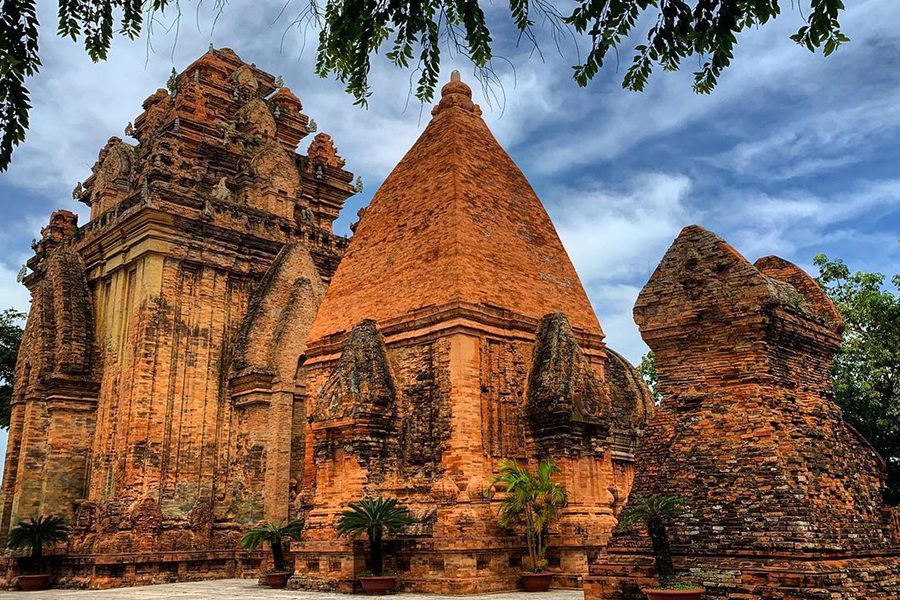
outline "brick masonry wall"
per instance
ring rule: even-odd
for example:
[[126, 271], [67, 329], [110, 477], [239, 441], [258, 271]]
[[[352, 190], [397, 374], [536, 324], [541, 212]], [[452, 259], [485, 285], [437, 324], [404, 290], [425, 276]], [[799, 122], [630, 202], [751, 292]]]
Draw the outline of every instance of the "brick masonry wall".
[[137, 144], [113, 136], [101, 151], [88, 179], [76, 186], [74, 197], [91, 207], [91, 220], [79, 228], [74, 213], [55, 212], [34, 252], [25, 281], [34, 296], [15, 381], [16, 398], [4, 479], [0, 538], [16, 520], [35, 514], [62, 513], [75, 525], [68, 551], [83, 557], [84, 572], [70, 577], [94, 587], [141, 581], [143, 567], [127, 573], [91, 567], [130, 552], [148, 564], [181, 564], [171, 553], [191, 553], [194, 566], [221, 550], [234, 553], [241, 530], [262, 517], [283, 518], [289, 514], [290, 464], [296, 445], [294, 420], [299, 397], [293, 377], [316, 309], [347, 242], [332, 233], [332, 224], [346, 198], [353, 193], [352, 179], [328, 134], [318, 134], [306, 155], [296, 153], [298, 142], [310, 132], [300, 100], [271, 75], [243, 62], [231, 49], [210, 50], [179, 75], [175, 93], [159, 90], [144, 101], [143, 111], [125, 131]]
[[[500, 459], [556, 459], [571, 496], [554, 538], [551, 565], [566, 583], [578, 585], [591, 555], [605, 544], [632, 479], [634, 446], [653, 408], [648, 392], [630, 365], [603, 345], [601, 328], [545, 211], [524, 178], [484, 125], [466, 84], [449, 83], [417, 150], [381, 196], [404, 190], [406, 217], [382, 208], [361, 220], [359, 236], [398, 224], [425, 226], [432, 216], [452, 217], [418, 238], [399, 236], [390, 257], [371, 244], [361, 250], [379, 258], [350, 269], [370, 279], [361, 296], [340, 286], [330, 311], [318, 310], [348, 242], [332, 233], [332, 223], [354, 187], [329, 135], [318, 134], [305, 155], [295, 152], [310, 123], [298, 98], [273, 77], [224, 49], [209, 51], [178, 76], [174, 92], [159, 90], [145, 100], [142, 112], [125, 131], [137, 144], [112, 137], [74, 196], [91, 207], [91, 221], [79, 228], [74, 213], [56, 212], [28, 264], [34, 303], [18, 368], [0, 534], [18, 517], [59, 511], [73, 520], [73, 535], [53, 574], [65, 585], [97, 587], [251, 572], [260, 561], [236, 549], [241, 532], [261, 518], [306, 517], [306, 540], [296, 547], [298, 580], [314, 587], [344, 587], [365, 567], [360, 544], [335, 538], [334, 519], [350, 500], [377, 493], [396, 496], [410, 505], [419, 522], [393, 543], [395, 567], [421, 577], [423, 590], [457, 592], [511, 588], [522, 565], [523, 535], [498, 527], [496, 502], [486, 492]], [[373, 301], [388, 312], [377, 322], [359, 319], [306, 340], [315, 323], [347, 322], [348, 315], [369, 313]], [[411, 285], [384, 282], [394, 256], [409, 259], [422, 269], [398, 269]], [[440, 191], [419, 203], [422, 182], [455, 186], [452, 202]], [[437, 245], [428, 255], [447, 257], [452, 265], [422, 257], [425, 238]], [[396, 302], [377, 302], [374, 282]], [[15, 570], [10, 562], [3, 583], [12, 586]], [[540, 420], [553, 412], [552, 432]], [[449, 272], [457, 285], [445, 295]], [[478, 180], [472, 158], [484, 164]]]
[[418, 523], [396, 539], [393, 551], [404, 589], [458, 593], [506, 589], [515, 585], [525, 543], [521, 532], [498, 527], [498, 500], [487, 492], [501, 459], [515, 459], [533, 468], [542, 457], [555, 459], [571, 497], [553, 537], [552, 568], [576, 586], [587, 569], [588, 555], [605, 544], [630, 483], [634, 445], [653, 409], [649, 394], [632, 367], [604, 347], [600, 326], [550, 220], [530, 186], [488, 130], [468, 86], [455, 77], [444, 88], [430, 124], [378, 192], [366, 210], [317, 314], [299, 381], [307, 393], [308, 421], [303, 487], [297, 505], [308, 517], [307, 539], [298, 545], [297, 587], [349, 590], [365, 565], [360, 546], [336, 537], [335, 522], [348, 502], [377, 495], [396, 496], [413, 511]]
[[[844, 422], [832, 399], [828, 367], [840, 343], [841, 322], [828, 298], [802, 270], [773, 256], [751, 264], [715, 235], [698, 227], [688, 227], [676, 239], [638, 298], [634, 313], [643, 337], [655, 354], [664, 401], [645, 436], [637, 456], [638, 467], [632, 495], [677, 494], [690, 502], [673, 526], [671, 535], [680, 577], [707, 586], [709, 598], [887, 598], [899, 592], [896, 539], [892, 540], [882, 499], [883, 463], [866, 441]], [[593, 564], [589, 598], [641, 598], [637, 585], [651, 583], [655, 575], [646, 537], [636, 528], [616, 533], [606, 552]]]
[[98, 386], [98, 356], [93, 334], [94, 317], [92, 300], [80, 258], [64, 246], [75, 232], [75, 214], [60, 210], [53, 215], [36, 248], [42, 253], [41, 261], [32, 263], [33, 270], [26, 282], [32, 294], [32, 305], [16, 367], [16, 381], [12, 400], [7, 461], [4, 476], [0, 539], [4, 539], [7, 528], [19, 518], [25, 518], [51, 511], [71, 517], [74, 502], [86, 494], [86, 468], [84, 457], [90, 448]]
[[[372, 320], [361, 323], [344, 340], [339, 357], [331, 353], [336, 344], [312, 346], [300, 375], [305, 390], [314, 391], [308, 401], [311, 428], [307, 433], [305, 488], [297, 497], [297, 507], [308, 516], [304, 541], [293, 545], [297, 555], [295, 588], [351, 590], [355, 576], [365, 568], [364, 545], [336, 538], [336, 519], [349, 502], [367, 496], [387, 495], [399, 498], [420, 521], [394, 541], [393, 566], [402, 572], [404, 589], [450, 593], [470, 593], [515, 587], [525, 551], [521, 533], [497, 526], [497, 499], [486, 494], [500, 459], [513, 458], [533, 467], [539, 457], [552, 457], [562, 469], [558, 478], [570, 492], [569, 504], [553, 534], [552, 568], [578, 585], [587, 568], [588, 556], [604, 546], [615, 523], [614, 514], [631, 485], [631, 455], [614, 453], [610, 445], [609, 408], [588, 413], [595, 426], [587, 430], [574, 423], [554, 422], [559, 431], [575, 430], [580, 449], [537, 446], [527, 412], [529, 374], [534, 369], [538, 334], [508, 329], [505, 333], [443, 330], [448, 325], [423, 319], [433, 326], [419, 329], [416, 322], [393, 322], [386, 338]], [[583, 355], [564, 317], [562, 321], [563, 348], [571, 354], [559, 357], [562, 364], [579, 364], [581, 377], [590, 377], [597, 387], [594, 391], [608, 403], [611, 395], [601, 377], [608, 363], [599, 357], [594, 364]], [[650, 401], [645, 388], [635, 387], [617, 392], [644, 394], [643, 400], [630, 399], [631, 407]], [[632, 412], [629, 423], [632, 437], [647, 414]], [[566, 390], [558, 400], [576, 402]], [[534, 403], [551, 396], [536, 392]]]

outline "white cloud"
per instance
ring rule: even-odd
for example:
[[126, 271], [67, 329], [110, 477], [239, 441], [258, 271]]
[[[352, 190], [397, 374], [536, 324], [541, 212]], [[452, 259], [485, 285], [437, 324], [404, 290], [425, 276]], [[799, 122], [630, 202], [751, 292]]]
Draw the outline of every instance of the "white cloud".
[[592, 302], [606, 334], [608, 344], [634, 362], [646, 351], [631, 316], [631, 310], [640, 288], [652, 272], [665, 250], [684, 225], [697, 220], [701, 213], [690, 206], [687, 200], [692, 188], [691, 180], [686, 176], [660, 173], [648, 173], [631, 179], [618, 187], [604, 187], [600, 182], [592, 181], [580, 186], [554, 189], [544, 198], [565, 247], [570, 256]]
[[769, 194], [752, 189], [722, 186], [698, 191], [698, 184], [685, 175], [651, 172], [634, 176], [620, 184], [591, 181], [582, 185], [554, 187], [543, 196], [562, 240], [575, 265], [607, 335], [607, 343], [635, 363], [646, 350], [632, 318], [632, 308], [640, 290], [679, 231], [686, 225], [699, 222], [725, 238], [752, 262], [760, 256], [776, 254], [793, 261], [815, 274], [810, 262], [813, 255], [824, 250], [836, 257], [843, 257], [860, 268], [892, 274], [897, 271], [898, 246], [896, 231], [876, 225], [900, 214], [900, 180], [889, 179], [867, 182], [848, 194], [817, 195], [803, 190]]
[[718, 166], [732, 169], [740, 174], [767, 180], [785, 180], [826, 171], [850, 164], [864, 162], [877, 153], [878, 145], [873, 142], [876, 137], [886, 140], [895, 139], [900, 127], [900, 87], [882, 96], [858, 103], [809, 113], [785, 123], [775, 132], [765, 137], [754, 137], [738, 144], [722, 155], [708, 160]]
[[598, 307], [597, 312], [601, 321], [601, 325], [606, 335], [606, 343], [614, 350], [620, 353], [634, 365], [638, 364], [642, 355], [647, 352], [648, 348], [641, 338], [639, 331], [633, 320], [632, 309], [643, 286], [611, 282], [603, 282], [596, 285], [587, 285], [587, 291], [593, 303]]
[[[568, 128], [553, 135], [539, 137], [526, 151], [532, 172], [552, 177], [594, 164], [611, 162], [641, 151], [642, 145], [665, 136], [683, 132], [710, 137], [720, 144], [732, 137], [732, 147], [702, 156], [711, 163], [754, 174], [762, 179], [788, 178], [817, 173], [866, 158], [865, 140], [868, 135], [891, 136], [900, 122], [900, 81], [895, 77], [878, 77], [875, 73], [888, 72], [900, 46], [900, 33], [884, 24], [893, 22], [896, 9], [893, 0], [873, 0], [848, 6], [840, 21], [853, 40], [829, 58], [810, 53], [788, 38], [804, 21], [800, 14], [792, 10], [762, 28], [741, 33], [732, 66], [724, 73], [716, 90], [709, 96], [695, 95], [690, 88], [696, 61], [686, 60], [678, 73], [667, 73], [657, 68], [643, 94], [617, 89], [634, 44], [641, 42], [648, 23], [640, 20], [632, 37], [621, 46], [618, 69], [613, 58], [586, 90], [575, 88], [573, 82], [549, 82], [543, 93], [569, 109]], [[551, 68], [564, 72], [572, 60], [553, 60]], [[884, 92], [865, 99], [865, 91], [884, 85]]]
[[589, 284], [623, 278], [651, 272], [663, 250], [684, 225], [698, 217], [697, 212], [688, 206], [687, 197], [691, 190], [691, 180], [685, 176], [659, 173], [648, 173], [633, 178], [620, 187], [604, 187], [599, 181], [573, 188], [567, 187], [552, 191], [544, 198], [561, 238], [581, 277]]
[[[87, 177], [99, 150], [110, 136], [124, 137], [123, 128], [141, 112], [141, 102], [158, 88], [164, 86], [172, 67], [181, 70], [207, 50], [208, 43], [232, 47], [241, 57], [283, 77], [302, 100], [307, 113], [318, 122], [321, 131], [331, 132], [349, 167], [369, 178], [381, 177], [396, 163], [419, 132], [417, 103], [413, 101], [411, 110], [404, 112], [408, 76], [377, 57], [371, 79], [378, 94], [371, 99], [369, 110], [355, 107], [339, 82], [317, 78], [313, 70], [314, 46], [309, 45], [301, 54], [302, 39], [289, 32], [281, 49], [278, 41], [288, 21], [272, 22], [284, 3], [269, 2], [252, 11], [229, 5], [212, 34], [209, 29], [212, 18], [201, 15], [199, 32], [192, 14], [184, 14], [176, 44], [174, 32], [157, 25], [152, 36], [154, 52], [149, 53], [145, 38], [134, 42], [116, 37], [108, 61], [93, 64], [80, 46], [55, 36], [51, 26], [43, 28], [41, 37], [42, 71], [29, 81], [34, 107], [26, 143], [17, 150], [6, 180], [14, 185], [40, 194], [57, 196], [61, 205], [71, 204], [68, 197], [76, 182]], [[49, 3], [41, 4], [41, 23], [54, 23], [53, 7]]]
[[[879, 230], [878, 224], [896, 214], [900, 214], [900, 180], [888, 179], [863, 183], [856, 189], [849, 192], [820, 195], [805, 191], [786, 191], [777, 195], [748, 190], [738, 190], [721, 199], [717, 206], [711, 207], [711, 217], [723, 230], [731, 232], [732, 241], [740, 245], [751, 255], [779, 253], [789, 258], [799, 250], [837, 244], [846, 245], [849, 253], [853, 254], [865, 247], [881, 247], [880, 256], [896, 251], [897, 243], [884, 244], [892, 235]], [[810, 257], [798, 257], [801, 261]]]
[[14, 308], [22, 312], [28, 313], [30, 303], [30, 295], [27, 289], [21, 284], [17, 282], [17, 272], [0, 265], [0, 311], [9, 308]]
[[[863, 179], [847, 182], [848, 197], [824, 197], [808, 191], [771, 190], [762, 183], [823, 172], [883, 150], [900, 122], [900, 83], [888, 76], [878, 77], [884, 89], [866, 95], [866, 68], [875, 56], [884, 57], [886, 74], [898, 43], [892, 0], [871, 0], [850, 6], [841, 20], [853, 41], [827, 60], [802, 50], [787, 38], [803, 19], [793, 11], [767, 26], [741, 35], [735, 61], [712, 96], [697, 96], [690, 90], [692, 63], [680, 74], [655, 73], [645, 94], [635, 94], [618, 88], [631, 46], [623, 45], [618, 72], [612, 61], [586, 90], [571, 81], [572, 51], [560, 57], [544, 35], [544, 61], [528, 56], [530, 48], [496, 48], [498, 54], [506, 53], [513, 66], [495, 60], [506, 102], [489, 106], [464, 60], [445, 54], [442, 79], [458, 67], [472, 86], [489, 125], [542, 193], [614, 347], [636, 337], [630, 314], [633, 297], [680, 228], [694, 221], [706, 224], [752, 256], [777, 252], [787, 257], [817, 243], [871, 247], [880, 238], [844, 221], [882, 216], [893, 199], [890, 181], [880, 191]], [[201, 32], [187, 13], [173, 51], [174, 38], [157, 27], [153, 38], [157, 53], [147, 56], [145, 42], [116, 39], [108, 62], [92, 65], [80, 47], [53, 35], [54, 3], [41, 3], [43, 72], [30, 82], [35, 106], [28, 141], [19, 149], [4, 180], [70, 209], [81, 208], [68, 198], [75, 181], [85, 179], [101, 145], [140, 112], [140, 102], [165, 82], [173, 65], [182, 69], [213, 43], [234, 48], [243, 58], [284, 77], [322, 130], [331, 133], [349, 168], [366, 181], [365, 197], [353, 199], [340, 219], [343, 225], [353, 220], [356, 206], [368, 198], [417, 137], [430, 117], [430, 107], [421, 107], [410, 94], [410, 73], [390, 67], [381, 55], [374, 57], [371, 76], [374, 92], [368, 110], [356, 108], [340, 83], [313, 75], [314, 42], [290, 31], [279, 45], [287, 20], [272, 24], [282, 2], [260, 2], [252, 12], [230, 4], [212, 33], [209, 18], [201, 16]], [[674, 146], [663, 162], [645, 153], [647, 145], [689, 131], [706, 141], [694, 157]], [[48, 216], [43, 207], [33, 221], [4, 228], [0, 246], [19, 244], [16, 261]], [[569, 174], [603, 166], [608, 176], [572, 183]], [[713, 164], [730, 178], [713, 181], [695, 168]], [[760, 176], [759, 187], [733, 181], [733, 174]], [[505, 14], [499, 5], [490, 15]], [[635, 30], [643, 36], [645, 22]]]

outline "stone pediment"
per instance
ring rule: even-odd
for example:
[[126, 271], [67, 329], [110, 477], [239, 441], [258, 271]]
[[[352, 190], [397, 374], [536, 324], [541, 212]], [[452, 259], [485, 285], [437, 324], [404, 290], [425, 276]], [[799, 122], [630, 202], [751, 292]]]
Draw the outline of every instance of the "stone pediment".
[[394, 408], [396, 400], [396, 389], [388, 361], [384, 340], [374, 321], [364, 320], [353, 328], [341, 356], [327, 381], [317, 395], [313, 411], [313, 421], [334, 421], [372, 414], [389, 415]]

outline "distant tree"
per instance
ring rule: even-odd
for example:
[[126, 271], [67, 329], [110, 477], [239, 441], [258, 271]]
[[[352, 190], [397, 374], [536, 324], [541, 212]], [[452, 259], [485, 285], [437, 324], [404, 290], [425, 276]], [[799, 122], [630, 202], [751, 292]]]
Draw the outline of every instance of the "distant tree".
[[[885, 275], [860, 271], [853, 273], [842, 260], [830, 260], [825, 254], [818, 254], [813, 261], [820, 271], [817, 280], [838, 308], [846, 325], [842, 346], [832, 365], [835, 400], [841, 407], [848, 422], [865, 437], [887, 462], [887, 481], [886, 500], [892, 504], [900, 504], [900, 297], [885, 286]], [[892, 279], [894, 286], [900, 287], [900, 274], [895, 274]]]
[[8, 430], [10, 422], [10, 407], [16, 360], [23, 332], [21, 322], [26, 315], [12, 308], [9, 308], [0, 313], [0, 427]]
[[658, 389], [658, 378], [654, 355], [652, 351], [649, 351], [641, 357], [641, 361], [637, 368], [638, 371], [647, 385], [651, 392], [657, 405], [661, 402], [661, 395]]
[[[571, 11], [564, 13], [550, 0], [509, 0], [510, 17], [519, 36], [538, 47], [537, 24], [549, 28], [554, 43], [559, 44], [564, 35], [581, 36], [588, 46], [583, 62], [573, 66], [573, 76], [578, 85], [584, 86], [598, 74], [611, 51], [618, 59], [618, 49], [645, 11], [654, 17], [644, 43], [636, 46], [630, 67], [625, 72], [622, 86], [635, 91], [643, 90], [654, 67], [670, 71], [678, 70], [683, 59], [696, 56], [700, 59], [693, 86], [697, 93], [709, 93], [731, 62], [738, 32], [761, 26], [781, 14], [779, 0], [576, 0]], [[389, 62], [418, 74], [415, 96], [422, 101], [431, 101], [437, 84], [442, 46], [468, 58], [484, 78], [490, 77], [493, 39], [479, 0], [429, 0], [382, 2], [371, 0], [309, 0], [290, 24], [320, 28], [316, 70], [320, 76], [334, 75], [362, 105], [370, 94], [368, 79], [371, 55], [383, 49]], [[7, 169], [14, 147], [24, 140], [31, 100], [24, 79], [37, 73], [40, 65], [36, 0], [0, 0], [0, 170]], [[134, 39], [168, 7], [177, 15], [181, 14], [180, 0], [58, 0], [58, 35], [84, 41], [85, 50], [93, 61], [105, 60], [115, 33]], [[838, 18], [844, 6], [841, 0], [810, 0], [805, 23], [791, 38], [811, 52], [821, 48], [827, 56], [849, 39], [841, 32]], [[216, 0], [216, 18], [225, 8], [225, 1]], [[276, 9], [283, 13], [287, 5], [281, 3]]]

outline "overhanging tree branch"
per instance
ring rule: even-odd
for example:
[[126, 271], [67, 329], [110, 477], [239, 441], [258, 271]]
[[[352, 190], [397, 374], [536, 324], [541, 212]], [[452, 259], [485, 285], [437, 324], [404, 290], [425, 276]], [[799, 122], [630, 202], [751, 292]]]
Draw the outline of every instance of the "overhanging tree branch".
[[[568, 16], [546, 0], [508, 0], [512, 26], [539, 51], [535, 14], [558, 46], [563, 32], [584, 36], [591, 44], [584, 60], [573, 66], [573, 77], [578, 85], [585, 86], [602, 70], [608, 52], [617, 51], [644, 12], [655, 12], [656, 19], [643, 44], [636, 45], [633, 59], [622, 80], [624, 88], [643, 91], [656, 65], [666, 71], [678, 70], [684, 57], [698, 56], [702, 66], [694, 74], [693, 89], [698, 93], [710, 93], [731, 61], [738, 34], [748, 28], [761, 26], [780, 14], [779, 0], [696, 0], [693, 7], [685, 0], [580, 0]], [[470, 60], [484, 81], [490, 80], [494, 41], [480, 0], [326, 0], [321, 7], [316, 0], [302, 0], [307, 5], [288, 26], [320, 28], [315, 70], [320, 76], [337, 78], [359, 105], [365, 105], [372, 92], [368, 83], [372, 56], [385, 46], [387, 60], [418, 75], [414, 95], [422, 102], [431, 102], [437, 87], [441, 56], [441, 39], [447, 40], [449, 48]], [[13, 149], [25, 139], [31, 105], [25, 79], [35, 74], [40, 66], [35, 0], [0, 0], [0, 130], [0, 172], [9, 166]], [[182, 11], [179, 0], [58, 0], [58, 35], [81, 41], [92, 61], [106, 60], [115, 33], [133, 39], [141, 34], [147, 22], [148, 39], [157, 16], [174, 6], [176, 28]], [[849, 39], [841, 31], [838, 18], [845, 7], [840, 0], [811, 0], [806, 22], [791, 39], [811, 51], [821, 50], [827, 57]], [[225, 8], [225, 0], [216, 0], [213, 27]], [[276, 6], [278, 18], [283, 15], [289, 0]], [[195, 0], [198, 10], [203, 0]]]

